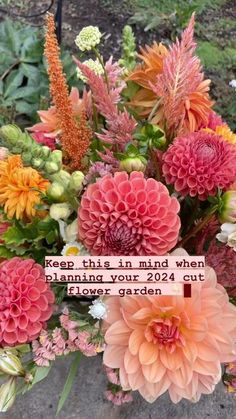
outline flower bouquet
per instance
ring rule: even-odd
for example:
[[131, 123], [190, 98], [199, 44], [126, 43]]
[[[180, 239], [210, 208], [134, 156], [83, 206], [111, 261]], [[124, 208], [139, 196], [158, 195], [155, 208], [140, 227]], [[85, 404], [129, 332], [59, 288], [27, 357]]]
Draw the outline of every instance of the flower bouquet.
[[[104, 60], [99, 50], [102, 35], [97, 27], [90, 26], [81, 30], [75, 40], [81, 58], [73, 58], [77, 66], [78, 86], [68, 91], [55, 32], [54, 17], [49, 14], [46, 21], [45, 52], [48, 68], [52, 107], [38, 112], [40, 122], [23, 132], [18, 126], [8, 125], [0, 128], [0, 207], [1, 213], [0, 236], [0, 376], [0, 410], [5, 411], [13, 404], [16, 394], [23, 394], [47, 376], [55, 359], [72, 353], [73, 360], [58, 406], [60, 410], [71, 388], [81, 356], [96, 356], [101, 354], [108, 383], [106, 398], [118, 405], [132, 400], [131, 392], [137, 390], [146, 401], [153, 402], [167, 390], [174, 404], [184, 398], [197, 402], [202, 394], [211, 394], [222, 376], [229, 392], [236, 392], [236, 284], [235, 280], [236, 244], [236, 136], [225, 122], [212, 109], [213, 103], [209, 95], [210, 80], [205, 80], [199, 60], [195, 54], [196, 44], [193, 39], [194, 14], [179, 40], [168, 47], [155, 43], [136, 52], [134, 36], [130, 27], [124, 27], [122, 58], [118, 61]], [[71, 256], [84, 255], [107, 256], [160, 256], [169, 254], [206, 256], [205, 282], [192, 284], [192, 298], [177, 296], [109, 296], [104, 298], [68, 297], [65, 283], [46, 283], [44, 272], [45, 256]]]

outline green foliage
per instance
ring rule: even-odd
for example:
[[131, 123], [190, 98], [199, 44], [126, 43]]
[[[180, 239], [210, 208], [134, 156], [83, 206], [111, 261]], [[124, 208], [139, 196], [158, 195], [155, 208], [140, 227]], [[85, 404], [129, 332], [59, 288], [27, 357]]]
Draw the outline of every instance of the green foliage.
[[[43, 107], [42, 103], [43, 99], [48, 101], [48, 80], [45, 62], [43, 58], [43, 38], [42, 33], [39, 29], [13, 22], [8, 19], [0, 23], [0, 119], [0, 123], [12, 122], [18, 120], [22, 120], [22, 116], [26, 117], [31, 120], [36, 118], [36, 111]], [[67, 73], [69, 83], [76, 80], [76, 72], [75, 67], [68, 53], [63, 55], [65, 72]]]
[[212, 43], [207, 41], [199, 41], [198, 44], [197, 53], [201, 60], [205, 68], [211, 69], [215, 69], [219, 68], [223, 65], [228, 66], [236, 65], [236, 49], [228, 47], [224, 49], [220, 48]]

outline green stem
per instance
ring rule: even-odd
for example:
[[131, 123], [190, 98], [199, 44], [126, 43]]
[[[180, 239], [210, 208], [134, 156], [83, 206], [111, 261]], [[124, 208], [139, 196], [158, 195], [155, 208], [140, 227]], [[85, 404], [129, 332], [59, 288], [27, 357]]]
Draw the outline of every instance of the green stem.
[[109, 86], [109, 82], [106, 69], [102, 58], [100, 54], [96, 49], [97, 48], [93, 48], [93, 50], [97, 58], [103, 69], [104, 73], [105, 80], [107, 85], [108, 91], [108, 93], [110, 89]]
[[181, 241], [177, 243], [178, 248], [179, 247], [182, 247], [188, 242], [190, 238], [194, 237], [198, 232], [202, 230], [202, 229], [211, 219], [214, 214], [217, 210], [218, 209], [218, 205], [215, 205], [209, 212], [204, 219], [191, 230]]

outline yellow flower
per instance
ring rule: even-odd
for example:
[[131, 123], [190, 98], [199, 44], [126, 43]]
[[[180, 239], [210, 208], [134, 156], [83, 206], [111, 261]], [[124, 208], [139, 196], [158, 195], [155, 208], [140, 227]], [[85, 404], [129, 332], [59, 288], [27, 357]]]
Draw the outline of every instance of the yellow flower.
[[49, 185], [49, 182], [43, 178], [36, 170], [29, 167], [24, 167], [20, 156], [18, 155], [8, 157], [8, 159], [0, 162], [0, 205], [4, 206], [4, 212], [7, 214], [8, 218], [13, 218], [15, 215], [17, 219], [24, 219], [22, 218], [30, 219], [36, 215], [35, 205], [40, 203], [41, 199], [40, 194], [46, 191]]
[[236, 145], [236, 134], [233, 133], [227, 124], [226, 124], [215, 127], [215, 130], [209, 129], [210, 128], [205, 128], [206, 131], [211, 132], [223, 137], [224, 140], [232, 144]]
[[62, 255], [65, 256], [81, 256], [88, 255], [88, 254], [82, 244], [81, 244], [77, 242], [72, 242], [65, 245], [62, 250]]

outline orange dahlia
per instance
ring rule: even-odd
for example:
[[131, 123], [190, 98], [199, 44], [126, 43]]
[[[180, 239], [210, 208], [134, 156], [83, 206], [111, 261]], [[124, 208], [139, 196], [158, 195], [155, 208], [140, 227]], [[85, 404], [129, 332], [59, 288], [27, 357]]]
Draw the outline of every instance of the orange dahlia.
[[35, 205], [40, 203], [41, 197], [40, 198], [41, 192], [45, 192], [48, 188], [49, 182], [42, 177], [36, 170], [29, 167], [23, 167], [22, 161], [19, 155], [9, 156], [6, 161], [0, 161], [0, 205], [4, 206], [4, 210], [8, 217], [13, 219], [14, 215], [17, 219], [24, 219], [22, 218], [30, 219], [36, 215]]
[[215, 133], [220, 136], [226, 141], [232, 144], [236, 145], [236, 134], [232, 132], [228, 125], [227, 124], [223, 124], [225, 125], [215, 126], [217, 127], [213, 130], [209, 128], [205, 128], [204, 130], [212, 133]]

